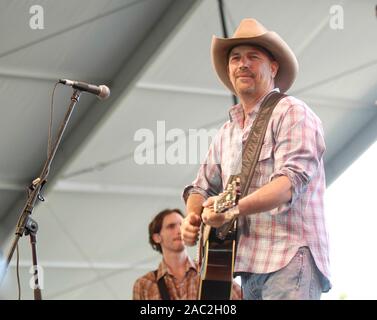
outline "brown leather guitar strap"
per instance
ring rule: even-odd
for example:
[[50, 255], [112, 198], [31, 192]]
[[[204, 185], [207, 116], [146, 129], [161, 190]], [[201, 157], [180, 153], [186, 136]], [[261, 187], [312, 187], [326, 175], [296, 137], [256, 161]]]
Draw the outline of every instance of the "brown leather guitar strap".
[[254, 173], [260, 154], [266, 132], [270, 118], [275, 107], [282, 98], [286, 97], [287, 95], [274, 91], [269, 93], [263, 101], [256, 118], [254, 121], [244, 148], [242, 158], [242, 167], [240, 176], [241, 180], [241, 198], [247, 195]]

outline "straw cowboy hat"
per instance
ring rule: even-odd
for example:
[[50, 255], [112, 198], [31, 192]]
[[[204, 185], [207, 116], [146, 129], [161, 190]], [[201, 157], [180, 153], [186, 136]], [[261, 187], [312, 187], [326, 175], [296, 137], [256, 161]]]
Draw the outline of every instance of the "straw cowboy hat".
[[262, 47], [271, 53], [272, 55], [279, 64], [279, 68], [275, 78], [275, 86], [279, 88], [281, 92], [286, 92], [292, 85], [296, 77], [298, 70], [298, 63], [295, 55], [284, 40], [276, 33], [272, 31], [268, 31], [264, 26], [254, 19], [243, 19], [235, 32], [231, 38], [218, 38], [214, 36], [212, 37], [211, 53], [212, 63], [219, 78], [229, 90], [235, 93], [235, 90], [229, 78], [227, 69], [228, 63], [228, 55], [231, 49], [238, 45], [253, 45]]

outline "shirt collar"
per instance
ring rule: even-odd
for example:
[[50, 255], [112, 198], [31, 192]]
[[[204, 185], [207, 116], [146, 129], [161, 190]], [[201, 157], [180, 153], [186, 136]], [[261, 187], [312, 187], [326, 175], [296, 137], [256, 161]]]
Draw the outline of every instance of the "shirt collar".
[[[244, 117], [244, 112], [241, 103], [240, 103], [233, 106], [229, 109], [229, 114], [230, 120], [231, 122], [235, 121], [238, 123], [243, 123]], [[274, 89], [270, 91], [260, 99], [253, 110], [249, 113], [249, 117], [250, 116], [254, 113], [258, 112], [259, 109], [265, 97], [270, 93], [274, 91], [279, 92], [280, 92], [279, 88], [274, 88]]]
[[[173, 275], [168, 266], [163, 259], [159, 265], [159, 266], [157, 274], [157, 280], [159, 280], [159, 279], [167, 274]], [[187, 255], [187, 259], [185, 263], [185, 267], [186, 275], [188, 271], [189, 272], [190, 269], [197, 271], [197, 267], [192, 259], [188, 256]]]

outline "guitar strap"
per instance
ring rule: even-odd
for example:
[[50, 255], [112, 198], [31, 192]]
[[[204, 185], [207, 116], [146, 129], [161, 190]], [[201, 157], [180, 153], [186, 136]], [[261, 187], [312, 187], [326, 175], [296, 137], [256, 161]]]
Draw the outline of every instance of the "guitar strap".
[[[266, 96], [261, 105], [255, 120], [254, 121], [242, 153], [242, 164], [240, 176], [241, 182], [241, 198], [245, 197], [248, 192], [254, 173], [260, 154], [269, 121], [275, 107], [281, 99], [288, 96], [279, 92], [273, 91]], [[228, 229], [236, 228], [235, 221], [230, 221], [229, 223], [217, 229], [216, 233], [218, 234], [226, 235]], [[230, 175], [227, 185], [233, 182], [237, 175]]]
[[[162, 300], [171, 300], [169, 295], [167, 287], [165, 282], [164, 277], [161, 277], [157, 282], [157, 283]], [[154, 273], [157, 281], [157, 274], [158, 270], [155, 270]]]
[[242, 167], [240, 176], [241, 180], [241, 198], [245, 197], [248, 192], [254, 173], [260, 154], [269, 121], [275, 107], [282, 98], [286, 97], [286, 95], [279, 92], [273, 91], [267, 95], [261, 105], [256, 118], [254, 121], [244, 148], [242, 158]]

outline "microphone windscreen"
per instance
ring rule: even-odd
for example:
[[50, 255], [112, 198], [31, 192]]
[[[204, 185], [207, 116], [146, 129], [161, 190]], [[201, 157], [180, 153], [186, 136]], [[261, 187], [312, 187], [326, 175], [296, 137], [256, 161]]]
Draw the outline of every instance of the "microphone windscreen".
[[101, 100], [107, 99], [110, 95], [110, 89], [105, 85], [100, 85], [99, 88], [100, 88], [100, 92], [98, 96]]

